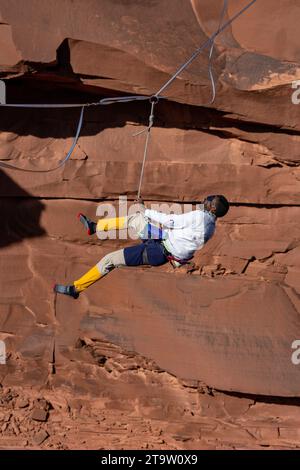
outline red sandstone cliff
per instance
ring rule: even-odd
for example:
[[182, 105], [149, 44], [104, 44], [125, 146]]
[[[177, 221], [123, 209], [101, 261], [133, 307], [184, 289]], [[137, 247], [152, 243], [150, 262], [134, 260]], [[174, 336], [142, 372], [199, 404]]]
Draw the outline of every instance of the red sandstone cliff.
[[[292, 104], [292, 81], [300, 79], [298, 33], [300, 10], [292, 0], [258, 2], [216, 40], [214, 66], [217, 88], [216, 101], [210, 106], [211, 93], [206, 54], [202, 54], [167, 91], [156, 107], [156, 120], [143, 185], [143, 196], [147, 204], [160, 201], [195, 202], [210, 193], [224, 193], [233, 204], [229, 214], [219, 223], [215, 237], [195, 256], [193, 268], [174, 271], [171, 267], [118, 270], [112, 273], [76, 301], [54, 297], [50, 289], [54, 281], [70, 282], [110, 250], [125, 246], [123, 240], [100, 242], [87, 238], [75, 217], [80, 210], [94, 217], [99, 200], [113, 201], [125, 194], [133, 200], [137, 191], [145, 136], [131, 137], [146, 126], [150, 107], [147, 102], [120, 104], [87, 109], [79, 143], [68, 165], [52, 173], [28, 173], [0, 168], [1, 261], [0, 284], [0, 340], [5, 340], [9, 357], [6, 365], [0, 365], [0, 403], [0, 446], [91, 447], [216, 448], [299, 447], [299, 429], [300, 367], [291, 362], [293, 340], [300, 339], [300, 212], [299, 179], [300, 106]], [[185, 59], [218, 28], [222, 0], [133, 0], [73, 0], [0, 0], [0, 79], [6, 79], [8, 102], [94, 102], [103, 97], [133, 94], [155, 93]], [[48, 169], [58, 164], [72, 143], [80, 110], [30, 110], [0, 109], [0, 165], [7, 163], [30, 169]], [[52, 405], [45, 423], [32, 419], [32, 410], [49, 406], [37, 401], [42, 396]], [[228, 15], [233, 16], [247, 1], [229, 1]]]

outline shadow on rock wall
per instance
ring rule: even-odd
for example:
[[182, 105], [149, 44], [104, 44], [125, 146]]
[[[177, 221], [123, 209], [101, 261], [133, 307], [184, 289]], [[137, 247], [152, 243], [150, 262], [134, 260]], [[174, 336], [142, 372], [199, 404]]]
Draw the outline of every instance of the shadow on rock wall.
[[[44, 205], [36, 199], [32, 198], [30, 194], [17, 185], [7, 174], [0, 170], [0, 218], [1, 222], [0, 241], [0, 248], [22, 241], [23, 239], [43, 236], [46, 232], [40, 225], [40, 220], [41, 214], [44, 209]], [[10, 198], [11, 194], [17, 195]]]

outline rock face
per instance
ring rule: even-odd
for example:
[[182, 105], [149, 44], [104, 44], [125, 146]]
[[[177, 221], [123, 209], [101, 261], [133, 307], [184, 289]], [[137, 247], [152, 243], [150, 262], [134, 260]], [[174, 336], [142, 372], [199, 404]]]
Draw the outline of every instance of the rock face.
[[[0, 365], [0, 381], [6, 414], [0, 415], [0, 446], [15, 446], [14, 436], [24, 433], [24, 446], [100, 448], [94, 437], [99, 422], [106, 447], [143, 447], [146, 441], [154, 448], [252, 448], [266, 445], [281, 448], [299, 446], [300, 366], [292, 361], [292, 343], [300, 338], [300, 118], [300, 106], [292, 103], [292, 82], [300, 79], [298, 28], [300, 10], [292, 0], [257, 2], [216, 40], [213, 64], [217, 93], [212, 105], [206, 51], [173, 82], [155, 108], [155, 122], [141, 191], [147, 206], [166, 203], [195, 203], [208, 194], [223, 193], [233, 203], [229, 214], [219, 222], [215, 236], [194, 258], [193, 264], [174, 271], [171, 266], [116, 270], [76, 300], [54, 297], [51, 288], [54, 282], [71, 283], [108, 252], [126, 246], [130, 241], [109, 239], [104, 242], [86, 236], [76, 218], [78, 211], [95, 218], [100, 202], [117, 204], [118, 195], [127, 195], [132, 202], [137, 192], [146, 135], [132, 136], [147, 127], [150, 105], [147, 101], [86, 108], [80, 139], [68, 164], [52, 172], [12, 171], [8, 165], [29, 170], [47, 170], [57, 166], [72, 144], [79, 117], [79, 109], [0, 109], [0, 211], [2, 226], [0, 241], [0, 340], [5, 341], [8, 356], [6, 365]], [[91, 103], [105, 97], [156, 93], [180, 65], [218, 28], [223, 1], [200, 0], [114, 0], [44, 0], [23, 2], [0, 0], [0, 78], [6, 82], [7, 103]], [[30, 423], [39, 390], [52, 390], [46, 398], [53, 404], [47, 423]], [[72, 427], [74, 418], [83, 426], [94, 421], [88, 438]], [[226, 19], [244, 6], [245, 1], [229, 1]], [[149, 422], [159, 419], [162, 424], [153, 434]], [[16, 404], [18, 397], [30, 405], [22, 408]], [[17, 423], [23, 421], [29, 424], [23, 431]], [[131, 416], [125, 424], [122, 413]]]

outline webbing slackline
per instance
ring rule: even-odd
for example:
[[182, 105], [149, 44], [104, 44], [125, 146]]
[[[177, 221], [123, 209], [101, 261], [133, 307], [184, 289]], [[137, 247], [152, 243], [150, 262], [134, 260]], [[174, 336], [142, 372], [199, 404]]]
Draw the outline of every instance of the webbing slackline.
[[138, 200], [140, 199], [141, 193], [142, 183], [149, 145], [150, 139], [151, 129], [154, 123], [154, 109], [159, 100], [163, 98], [162, 94], [185, 69], [197, 58], [200, 53], [210, 45], [211, 47], [209, 54], [209, 76], [211, 81], [212, 91], [212, 99], [210, 105], [215, 99], [216, 91], [211, 62], [214, 48], [214, 44], [216, 37], [220, 34], [257, 1], [255, 0], [250, 2], [230, 19], [223, 24], [223, 20], [227, 9], [227, 4], [228, 0], [224, 0], [224, 3], [221, 15], [218, 29], [205, 41], [203, 45], [196, 49], [188, 60], [178, 68], [178, 69], [164, 85], [151, 97], [138, 95], [119, 97], [105, 98], [93, 103], [75, 104], [0, 104], [0, 107], [21, 108], [81, 108], [80, 116], [75, 137], [69, 151], [64, 159], [59, 165], [54, 168], [45, 170], [33, 170], [20, 168], [0, 161], [0, 166], [10, 169], [22, 171], [41, 173], [54, 171], [63, 166], [70, 158], [78, 141], [81, 131], [83, 123], [84, 111], [86, 107], [104, 105], [108, 105], [116, 103], [125, 103], [133, 101], [142, 101], [149, 100], [151, 105], [151, 109], [149, 117], [149, 123], [146, 132], [146, 138], [140, 177], [138, 188]]

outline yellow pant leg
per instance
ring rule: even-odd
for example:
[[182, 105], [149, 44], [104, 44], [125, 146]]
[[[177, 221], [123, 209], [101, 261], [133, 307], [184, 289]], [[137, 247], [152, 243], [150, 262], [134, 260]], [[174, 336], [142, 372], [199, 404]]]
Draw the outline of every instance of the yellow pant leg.
[[117, 229], [121, 230], [122, 229], [126, 227], [126, 221], [127, 217], [118, 217], [120, 218], [102, 219], [98, 220], [97, 225], [97, 231], [107, 231]]
[[81, 292], [87, 288], [102, 277], [102, 275], [99, 270], [97, 266], [95, 266], [91, 269], [79, 279], [76, 281], [74, 281], [74, 285], [77, 291]]
[[114, 252], [109, 253], [100, 260], [98, 264], [91, 269], [79, 279], [73, 283], [77, 291], [77, 292], [81, 292], [107, 274], [115, 268], [123, 266], [127, 266], [126, 265], [124, 254], [124, 249], [121, 249]]

